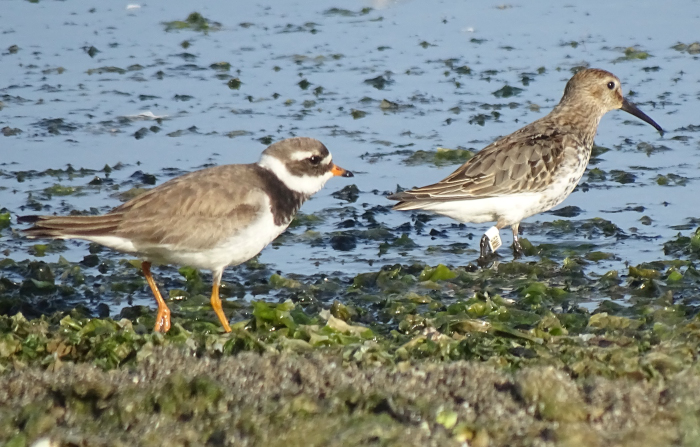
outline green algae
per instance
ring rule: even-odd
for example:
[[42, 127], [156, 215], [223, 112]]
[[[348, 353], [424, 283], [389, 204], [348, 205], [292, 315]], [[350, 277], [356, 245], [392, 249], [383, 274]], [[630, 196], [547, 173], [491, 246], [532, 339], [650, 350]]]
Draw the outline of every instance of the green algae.
[[590, 169], [587, 174], [587, 181], [590, 182], [603, 182], [607, 180], [607, 174], [602, 170], [601, 169], [596, 167], [597, 168]]
[[654, 180], [657, 184], [661, 186], [686, 186], [687, 182], [688, 182], [688, 178], [676, 174], [670, 173], [666, 175], [659, 174]]
[[231, 64], [227, 62], [218, 62], [210, 65], [210, 68], [217, 71], [230, 71], [231, 67]]
[[[694, 353], [700, 348], [697, 323], [697, 288], [700, 278], [695, 266], [700, 250], [700, 229], [663, 244], [666, 260], [634, 265], [602, 275], [587, 273], [585, 265], [617, 258], [597, 243], [532, 245], [526, 238], [522, 242], [527, 261], [501, 262], [481, 271], [472, 265], [389, 265], [347, 279], [338, 274], [313, 276], [275, 274], [255, 261], [242, 266], [241, 283], [223, 283], [224, 307], [234, 332], [225, 335], [209, 304], [209, 277], [187, 267], [168, 289], [174, 327], [167, 335], [153, 334], [154, 312], [142, 306], [127, 307], [115, 318], [95, 317], [96, 310], [79, 305], [96, 294], [130, 294], [147, 288], [135, 260], [112, 261], [95, 247], [78, 266], [63, 259], [56, 263], [31, 263], [0, 259], [0, 378], [28, 371], [60, 371], [80, 364], [116, 373], [141, 368], [163, 349], [185, 350], [200, 359], [239, 359], [251, 352], [261, 355], [306, 356], [322, 353], [338, 359], [342, 368], [423, 368], [434, 363], [445, 367], [458, 362], [483, 363], [507, 375], [511, 392], [540, 424], [550, 424], [550, 436], [563, 443], [591, 439], [609, 439], [584, 423], [599, 416], [602, 407], [589, 404], [584, 386], [594, 380], [630, 381], [644, 386], [685, 374], [692, 376], [697, 369]], [[373, 398], [347, 398], [351, 415], [330, 412], [327, 400], [302, 395], [284, 404], [265, 403], [275, 411], [272, 420], [290, 418], [298, 423], [319, 418], [363, 424], [385, 416], [391, 429], [377, 436], [391, 446], [400, 431], [410, 427], [411, 415], [417, 415], [430, 426], [432, 437], [497, 445], [520, 445], [512, 438], [499, 438], [497, 424], [476, 422], [451, 404], [433, 402], [425, 407], [384, 395]], [[202, 420], [221, 404], [226, 387], [209, 376], [182, 377], [141, 397], [132, 390], [114, 407], [112, 386], [101, 389], [89, 383], [58, 391], [71, 412], [77, 415], [86, 434], [96, 422], [113, 427], [111, 417], [137, 425], [139, 420], [154, 413], [168, 421]], [[378, 241], [380, 254], [417, 248], [413, 235], [374, 221], [366, 229], [353, 217], [342, 222], [343, 231], [325, 235], [315, 227], [339, 212], [352, 216], [352, 206], [306, 215], [300, 213], [291, 228], [301, 228], [275, 242], [303, 241], [313, 244], [328, 244], [340, 251], [339, 236], [351, 238], [354, 245], [364, 240]], [[10, 413], [12, 439], [0, 437], [0, 441], [27, 442], [47, 433], [60, 433], [66, 423], [53, 415], [56, 407], [26, 406], [22, 415], [0, 405], [0, 417]], [[612, 222], [600, 218], [581, 220], [556, 220], [526, 228], [555, 237], [569, 233], [588, 239], [628, 236]], [[430, 249], [476, 256], [475, 242], [445, 246], [438, 244]], [[29, 245], [25, 249], [37, 255], [64, 250], [65, 242]], [[195, 444], [225, 437], [226, 428], [213, 422]], [[91, 175], [71, 168], [44, 173], [64, 184], [62, 179]], [[261, 436], [255, 428], [260, 409], [245, 407], [251, 416], [243, 436]], [[363, 194], [352, 184], [333, 196], [350, 203]], [[80, 265], [103, 268], [111, 273], [106, 285], [94, 277]], [[446, 150], [445, 164], [462, 162], [453, 155], [472, 156], [468, 150]], [[431, 218], [418, 214], [413, 225], [420, 229]], [[609, 178], [627, 181], [626, 172], [608, 172]], [[301, 435], [281, 435], [279, 439], [299, 441]], [[57, 303], [40, 314], [34, 312], [50, 302]], [[325, 432], [318, 437], [324, 443], [333, 436]], [[697, 225], [692, 222], [677, 228], [684, 231]], [[256, 296], [254, 301], [243, 299], [249, 292]], [[17, 438], [21, 426], [28, 438]], [[437, 164], [438, 150], [428, 162]], [[379, 206], [366, 215], [384, 212]]]
[[516, 375], [516, 387], [518, 395], [529, 405], [533, 406], [537, 415], [542, 419], [562, 423], [582, 422], [588, 417], [588, 410], [583, 398], [579, 395], [575, 385], [571, 381], [568, 375], [552, 367], [536, 371], [530, 370], [523, 371]]
[[474, 151], [460, 148], [454, 149], [439, 147], [434, 151], [417, 150], [404, 160], [404, 163], [410, 166], [430, 164], [440, 167], [457, 164], [462, 164], [474, 156]]
[[[469, 268], [440, 265], [387, 266], [380, 271], [356, 276], [348, 289], [335, 280], [324, 282], [322, 286], [274, 274], [266, 281], [268, 290], [275, 290], [282, 301], [224, 302], [226, 310], [235, 322], [233, 334], [221, 334], [214, 315], [208, 306], [208, 286], [196, 270], [182, 268], [186, 294], [175, 293], [170, 301], [176, 327], [164, 337], [159, 334], [147, 335], [155, 317], [148, 311], [134, 314], [131, 321], [88, 318], [60, 313], [29, 320], [18, 314], [0, 319], [3, 336], [0, 365], [11, 369], [16, 362], [49, 365], [55, 361], [88, 361], [108, 369], [133, 362], [148, 343], [168, 344], [193, 343], [208, 353], [211, 346], [221, 345], [222, 354], [244, 350], [283, 351], [320, 347], [357, 350], [370, 340], [384, 362], [424, 358], [497, 360], [500, 365], [518, 368], [531, 364], [564, 364], [586, 377], [590, 371], [615, 377], [619, 372], [605, 364], [585, 365], [586, 353], [600, 348], [582, 340], [581, 335], [603, 337], [612, 342], [622, 335], [636, 357], [642, 344], [652, 343], [645, 350], [664, 341], [658, 337], [654, 342], [645, 335], [650, 329], [666, 337], [693, 328], [695, 311], [684, 301], [677, 302], [673, 319], [662, 317], [653, 301], [667, 293], [680, 293], [695, 286], [694, 268], [660, 270], [648, 265], [630, 266], [625, 282], [582, 277], [574, 260], [565, 259], [560, 267], [514, 262], [500, 264], [497, 270], [473, 271]], [[602, 300], [599, 311], [588, 311], [574, 304], [580, 292], [609, 294], [609, 283], [638, 297], [637, 304], [623, 314]], [[49, 266], [36, 263], [33, 275], [18, 292], [27, 294], [56, 293], [56, 282]], [[330, 318], [321, 304], [328, 291], [348, 298], [334, 302]], [[608, 255], [591, 253], [589, 260], [605, 259]], [[374, 302], [374, 311], [368, 312], [364, 302]], [[638, 373], [646, 377], [649, 372], [640, 369]], [[351, 297], [353, 304], [343, 301]]]
[[511, 97], [516, 96], [523, 92], [524, 90], [520, 88], [511, 86], [510, 85], [506, 85], [501, 88], [491, 93], [498, 98], [507, 98]]
[[307, 214], [302, 212], [298, 212], [289, 226], [289, 228], [295, 228], [302, 227], [312, 228], [325, 220], [324, 217], [317, 214]]
[[349, 203], [353, 203], [357, 201], [360, 193], [359, 188], [355, 184], [351, 184], [346, 186], [339, 190], [331, 194], [334, 198], [345, 201]]
[[50, 197], [50, 196], [54, 195], [61, 196], [67, 196], [75, 194], [80, 192], [81, 188], [78, 188], [70, 186], [66, 186], [58, 184], [55, 184], [50, 187], [44, 188], [43, 192]]
[[636, 175], [632, 173], [626, 171], [618, 170], [610, 170], [611, 179], [617, 183], [624, 184], [634, 183], [636, 180]]
[[205, 33], [218, 30], [221, 28], [221, 23], [210, 21], [197, 12], [193, 12], [183, 21], [178, 20], [167, 22], [163, 22], [166, 31], [190, 30]]
[[4, 212], [6, 213], [0, 213], [0, 230], [2, 230], [11, 226], [11, 216], [9, 212]]
[[700, 54], [700, 42], [694, 42], [689, 44], [679, 43], [671, 47], [673, 49], [680, 52], [684, 52], [690, 54]]
[[373, 9], [369, 7], [363, 8], [357, 12], [346, 9], [340, 8], [334, 8], [336, 7], [325, 10], [323, 13], [326, 16], [356, 17], [366, 15], [370, 13]]
[[387, 253], [391, 249], [396, 249], [400, 251], [417, 247], [417, 244], [408, 236], [409, 235], [405, 233], [391, 241], [384, 242], [378, 245], [380, 255]]
[[[584, 439], [586, 445], [616, 445], [628, 438], [649, 435], [649, 440], [636, 442], [640, 446], [667, 444], [680, 437], [694, 436], [688, 413], [697, 411], [696, 386], [700, 379], [691, 373], [678, 373], [656, 382], [604, 379], [578, 380], [554, 366], [530, 366], [512, 373], [495, 366], [470, 362], [400, 362], [392, 366], [355, 365], [352, 356], [320, 351], [251, 354], [217, 357], [199, 353], [193, 347], [173, 348], [153, 346], [135, 367], [106, 373], [87, 365], [62, 364], [56, 373], [29, 368], [24, 370], [28, 383], [12, 373], [0, 376], [7, 398], [0, 406], [6, 426], [0, 440], [23, 438], [23, 442], [45, 435], [57, 440], [94, 444], [99, 439], [109, 438], [117, 442], [108, 445], [158, 445], [157, 437], [200, 445], [234, 439], [249, 445], [365, 445], [374, 441], [386, 445], [458, 445], [463, 442], [481, 446], [530, 445], [574, 445]], [[21, 401], [22, 391], [30, 383], [31, 402]], [[656, 434], [651, 435], [646, 428], [653, 423]]]
[[434, 268], [427, 267], [421, 272], [418, 278], [418, 281], [431, 281], [448, 280], [457, 277], [457, 273], [451, 270], [444, 265], [440, 264]]
[[[553, 231], [552, 239], [567, 233], [586, 239], [583, 243], [555, 243], [538, 246], [522, 240], [527, 258], [519, 262], [502, 262], [494, 266], [492, 271], [477, 272], [468, 265], [434, 265], [438, 262], [457, 262], [458, 257], [445, 257], [450, 260], [430, 261], [432, 265], [389, 267], [380, 269], [375, 256], [368, 256], [367, 274], [343, 277], [344, 272], [313, 276], [278, 274], [268, 271], [253, 274], [246, 266], [230, 275], [241, 283], [230, 284], [240, 298], [255, 292], [255, 303], [236, 300], [225, 300], [226, 312], [236, 326], [237, 333], [227, 350], [219, 349], [220, 339], [207, 337], [211, 334], [222, 336], [217, 322], [208, 304], [210, 281], [207, 275], [190, 270], [180, 278], [173, 268], [164, 275], [166, 283], [174, 283], [175, 287], [168, 287], [176, 324], [173, 334], [183, 337], [183, 345], [166, 337], [134, 347], [136, 358], [116, 356], [117, 366], [106, 365], [111, 373], [140, 367], [164, 344], [184, 349], [194, 346], [199, 349], [187, 352], [204, 362], [210, 359], [228, 359], [235, 355], [234, 360], [243, 362], [248, 358], [243, 351], [250, 350], [258, 352], [273, 350], [279, 355], [327, 350], [339, 352], [346, 369], [352, 370], [363, 358], [364, 352], [372, 352], [376, 362], [384, 362], [390, 359], [399, 368], [416, 368], [422, 372], [426, 364], [451, 365], [452, 361], [443, 362], [442, 359], [475, 359], [497, 365], [507, 371], [511, 370], [524, 371], [539, 358], [546, 362], [550, 361], [566, 372], [576, 371], [575, 380], [596, 378], [597, 368], [615, 378], [620, 376], [598, 365], [597, 361], [604, 365], [608, 355], [635, 381], [651, 380], [657, 377], [668, 378], [668, 371], [683, 369], [691, 361], [669, 349], [671, 356], [659, 356], [660, 352], [635, 365], [632, 360], [636, 354], [632, 349], [638, 334], [648, 331], [652, 332], [652, 340], [638, 348], [642, 352], [657, 343], [654, 337], [663, 338], [673, 334], [682, 339], [689, 334], [684, 331], [674, 332], [695, 316], [697, 277], [694, 265], [635, 266], [599, 275], [586, 268], [587, 262], [600, 262], [606, 268], [605, 260], [614, 259], [615, 248], [610, 248], [609, 240], [600, 242], [601, 235], [613, 238], [627, 236], [616, 228], [606, 233], [600, 226], [584, 227], [578, 222], [568, 225], [558, 222], [551, 227], [534, 229], [541, 232]], [[386, 444], [400, 441], [395, 432], [406, 431], [404, 436], [418, 443], [420, 436], [410, 432], [418, 424], [405, 426], [406, 422], [414, 419], [426, 422], [422, 430], [434, 433], [433, 441], [445, 446], [450, 435], [470, 445], [517, 445], [517, 442], [506, 443], [498, 440], [500, 425], [479, 420], [465, 411], [458, 399], [427, 409], [411, 401], [406, 402], [393, 396], [381, 396], [364, 399], [361, 391], [366, 389], [357, 383], [356, 397], [346, 399], [348, 408], [358, 409], [354, 417], [334, 419], [323, 402], [303, 394], [299, 396], [271, 419], [290, 432], [287, 438], [278, 440], [278, 444], [308, 442], [328, 445], [335, 439], [328, 432], [342, 433], [350, 426], [368, 434], [366, 438], [354, 438], [357, 444]], [[9, 316], [22, 309], [31, 321], [42, 318], [28, 313], [28, 309], [43, 308], [48, 303], [61, 303], [61, 313], [74, 308], [76, 301], [89, 302], [89, 309], [81, 315], [72, 316], [77, 322], [95, 315], [95, 300], [112, 305], [115, 301], [109, 291], [117, 291], [123, 295], [116, 295], [125, 303], [132, 293], [137, 299], [146, 297], [148, 291], [137, 269], [130, 272], [122, 266], [111, 263], [109, 257], [99, 254], [94, 257], [108, 269], [101, 281], [89, 277], [98, 275], [86, 268], [75, 272], [67, 268], [57, 268], [51, 264], [55, 276], [51, 281], [38, 279], [23, 272], [23, 264], [3, 270], [2, 293], [3, 312]], [[565, 443], [576, 446], [576, 437], [596, 442], [578, 442], [578, 445], [616, 445], [607, 438], [589, 428], [579, 428], [570, 426], [580, 421], [556, 421], [556, 409], [559, 404], [566, 410], [577, 411], [566, 406], [568, 400], [545, 396], [538, 392], [518, 394], [512, 390], [513, 379], [506, 379], [493, 383], [486, 381], [481, 383], [471, 376], [466, 376], [469, 382], [473, 380], [485, 389], [498, 388], [505, 396], [514, 395], [529, 405], [518, 407], [522, 413], [532, 412], [536, 421], [531, 431], [520, 432], [534, 434], [532, 444]], [[149, 397], [159, 404], [148, 405], [137, 399], [126, 398], [122, 413], [124, 426], [136, 426], [144, 415], [152, 415], [162, 409], [167, 422], [177, 418], [182, 427], [187, 427], [187, 421], [200, 417], [179, 408], [187, 398], [197, 398], [198, 394], [192, 391], [191, 376], [150, 391], [176, 396], [172, 398]], [[383, 242], [389, 250], [397, 252], [408, 246], [408, 239], [418, 242], [424, 234], [395, 237], [405, 231], [384, 228], [372, 222], [366, 224], [359, 219], [347, 219], [367, 234], [352, 233], [360, 246], [367, 240], [377, 240], [378, 244], [368, 244], [370, 252]], [[501, 86], [506, 78], [525, 85], [534, 78], [529, 74], [509, 74], [505, 71], [484, 70], [487, 66], [470, 58], [454, 64], [451, 76], [470, 76], [474, 73], [473, 82], [481, 81], [480, 76], [491, 77], [487, 93]], [[325, 215], [316, 220], [309, 218], [300, 219], [297, 223], [302, 228], [288, 241], [300, 241], [336, 249], [330, 238], [346, 232], [342, 231], [326, 234], [316, 225], [324, 218], [330, 226], [336, 223]], [[468, 122], [482, 125], [495, 122], [501, 119], [511, 121], [511, 117], [501, 117], [495, 110], [476, 115], [473, 109], [479, 105], [468, 102], [468, 97], [462, 97], [443, 107], [462, 122], [472, 115]], [[346, 351], [336, 343], [332, 336], [342, 335], [346, 337], [361, 329], [340, 328], [337, 322], [321, 316], [322, 312], [329, 309], [334, 317], [356, 328], [370, 328], [375, 338], [370, 343], [342, 345], [350, 347]], [[434, 249], [452, 253], [465, 253], [464, 264], [477, 257], [478, 239], [452, 246], [438, 233], [432, 241]], [[152, 326], [152, 309], [128, 307], [124, 313], [133, 324], [133, 330], [140, 335], [148, 333]], [[241, 429], [243, 436], [263, 436], [266, 426], [256, 418], [255, 408], [244, 408], [254, 415], [244, 420], [231, 421], [225, 416], [219, 416]], [[59, 396], [67, 396], [73, 408], [84, 407], [83, 400], [100, 408], [100, 412], [86, 413], [98, 419], [110, 396], [88, 400], [83, 392], [71, 394], [67, 391], [59, 391]], [[197, 431], [203, 436], [189, 442], [195, 445], [223, 445], [225, 427], [220, 426]], [[697, 255], [690, 242], [692, 236], [685, 229], [686, 240], [679, 240], [678, 250], [666, 257], [675, 261], [685, 261]], [[371, 113], [399, 110], [402, 105], [387, 99], [360, 106]], [[312, 54], [305, 58], [289, 56], [304, 65], [304, 77], [313, 82], [319, 82], [320, 77], [307, 69], [321, 59]], [[304, 100], [290, 97], [288, 112], [292, 113], [303, 104], [304, 108], [329, 107], [330, 102]], [[8, 366], [8, 374], [21, 372], [21, 368], [45, 368], [31, 359]], [[634, 177], [612, 171], [602, 171], [608, 181], [624, 184]], [[325, 32], [329, 29], [307, 24], [285, 28], [283, 22], [275, 29], [281, 32], [285, 30], [307, 32], [318, 28]], [[388, 145], [396, 148], [410, 146], [409, 138], [379, 136], [375, 138], [396, 140]], [[347, 22], [343, 17], [355, 17], [367, 13], [340, 9], [326, 14], [336, 16]], [[594, 409], [585, 408], [593, 423], [602, 425], [609, 421]], [[64, 366], [71, 368], [73, 362], [80, 364], [97, 362], [84, 356], [65, 359]], [[693, 406], [689, 405], [685, 412], [685, 426], [695, 426]], [[490, 402], [466, 400], [464, 406], [485, 410]], [[13, 358], [25, 348], [8, 342], [8, 358]], [[356, 139], [363, 138], [360, 133], [353, 135], [340, 127], [327, 131], [332, 134], [346, 134]], [[557, 336], [571, 350], [564, 353], [554, 350]], [[25, 252], [47, 253], [46, 244], [33, 247], [25, 246]], [[240, 25], [241, 29], [251, 27], [259, 33], [265, 24], [261, 20], [260, 24], [246, 23]], [[254, 139], [266, 134], [277, 134], [286, 130], [269, 128], [258, 132]], [[643, 364], [652, 366], [648, 375], [638, 372], [633, 368]], [[635, 327], [609, 323], [613, 320], [618, 322], [630, 320], [642, 325]], [[289, 76], [294, 69], [284, 64], [288, 59], [276, 59]], [[557, 363], [559, 357], [578, 356], [579, 361], [572, 364], [567, 360]], [[220, 382], [214, 389], [224, 392], [232, 384]], [[162, 433], [171, 434], [177, 426], [165, 424]], [[49, 326], [49, 332], [61, 330], [58, 322], [53, 321]], [[363, 213], [367, 208], [363, 203], [365, 195], [357, 206], [357, 213]], [[27, 420], [22, 423], [32, 427], [43, 427], [42, 423]], [[200, 49], [206, 41], [192, 40], [193, 48]], [[17, 240], [13, 227], [2, 234]], [[646, 186], [646, 177], [637, 173], [640, 186]], [[379, 73], [371, 69], [364, 72], [364, 77], [375, 76]], [[555, 377], [557, 388], [569, 389], [558, 385], [567, 378]], [[511, 259], [507, 251], [501, 250], [502, 261]], [[236, 78], [230, 80], [228, 86], [241, 87]], [[459, 389], [469, 384], [458, 384], [453, 388], [460, 399]], [[542, 109], [549, 108], [548, 99], [541, 98]], [[50, 321], [56, 308], [54, 306], [44, 318]], [[561, 427], [536, 423], [561, 422]], [[659, 401], [662, 405], [670, 396], [665, 393]], [[411, 43], [413, 47], [426, 36], [420, 36]], [[682, 344], [681, 348], [692, 352], [692, 346]], [[482, 44], [484, 39], [472, 39], [473, 44]], [[300, 86], [293, 91], [297, 94], [305, 93]], [[464, 161], [456, 159], [445, 164], [458, 164]], [[329, 428], [317, 436], [318, 427]], [[126, 408], [133, 404], [138, 409], [131, 412]], [[397, 83], [403, 83], [405, 78], [396, 76]], [[653, 369], [666, 371], [655, 376]], [[347, 114], [349, 108], [346, 104], [341, 114]], [[170, 77], [166, 64], [161, 69]], [[378, 423], [372, 423], [372, 417], [381, 418]], [[34, 407], [33, 411], [45, 411], [45, 408]], [[386, 97], [395, 101], [401, 95]], [[204, 76], [214, 77], [210, 69]], [[62, 301], [62, 297], [71, 297], [72, 301]], [[610, 418], [619, 413], [619, 406], [616, 413], [611, 411]], [[385, 74], [382, 79], [389, 82], [389, 75]], [[473, 63], [473, 70], [463, 63]], [[584, 348], [591, 350], [585, 354], [580, 353]], [[54, 183], [46, 181], [41, 188]], [[239, 407], [228, 407], [232, 413]], [[667, 292], [672, 292], [672, 299], [668, 299]], [[394, 240], [400, 241], [396, 246], [391, 245]], [[442, 109], [443, 105], [438, 103], [435, 108]], [[528, 376], [523, 376], [522, 381], [529, 381]], [[379, 46], [378, 51], [390, 49]], [[582, 396], [589, 397], [585, 392], [579, 391]], [[33, 433], [39, 433], [44, 429], [36, 429]], [[78, 287], [87, 281], [87, 287]], [[327, 393], [333, 398], [339, 394]], [[609, 317], [615, 317], [627, 320], [616, 320]], [[111, 433], [107, 432], [104, 437], [109, 438]], [[433, 163], [429, 157], [425, 163]], [[273, 405], [264, 401], [261, 405]], [[192, 101], [186, 106], [193, 108]], [[471, 339], [464, 342], [460, 337]], [[511, 50], [501, 45], [500, 49]], [[420, 386], [429, 386], [419, 381]], [[462, 93], [472, 91], [465, 88]], [[51, 212], [62, 212], [56, 208]], [[529, 114], [526, 107], [522, 112]], [[385, 85], [379, 80], [377, 85]], [[597, 240], [589, 241], [589, 236]], [[115, 315], [115, 321], [121, 320]], [[271, 382], [262, 382], [264, 386]], [[323, 9], [316, 12], [323, 14]]]
[[475, 124], [483, 126], [489, 121], [497, 121], [500, 117], [500, 113], [496, 111], [493, 111], [489, 114], [477, 114], [470, 117], [468, 123], [471, 124]]
[[359, 119], [364, 118], [367, 114], [367, 112], [361, 110], [355, 109], [351, 109], [351, 113], [350, 113], [354, 120], [355, 119]]
[[645, 60], [652, 56], [647, 52], [634, 47], [629, 47], [622, 49], [624, 55], [615, 59], [613, 62], [614, 63], [626, 61]]
[[364, 80], [364, 83], [370, 85], [375, 88], [382, 91], [385, 87], [394, 83], [394, 81], [384, 76], [381, 75], [374, 78]]
[[[317, 281], [272, 273], [250, 287], [263, 288], [277, 300], [223, 300], [233, 331], [224, 334], [208, 302], [209, 283], [194, 269], [180, 269], [185, 288], [167, 301], [173, 312], [173, 328], [166, 334], [153, 333], [154, 312], [141, 307], [125, 308], [120, 319], [93, 318], [87, 309], [70, 308], [30, 319], [17, 312], [0, 316], [0, 382], [18, 374], [74, 370], [81, 366], [96, 368], [89, 379], [73, 379], [35, 389], [55, 396], [38, 404], [6, 407], [0, 402], [0, 414], [8, 414], [10, 423], [0, 438], [3, 442], [24, 442], [49, 434], [60, 438], [68, 423], [57, 411], [68, 411], [88, 440], [94, 427], [115, 432], [126, 424], [137, 427], [154, 417], [164, 424], [197, 422], [209, 428], [191, 432], [191, 442], [200, 443], [231, 436], [230, 429], [246, 440], [301, 443], [302, 435], [279, 426], [265, 434], [255, 428], [273, 421], [325, 421], [332, 427], [341, 422], [361, 427], [380, 421], [383, 429], [374, 434], [388, 445], [407, 441], [397, 433], [416, 429], [423, 420], [430, 428], [431, 438], [494, 445], [521, 445], [516, 430], [499, 428], [499, 419], [476, 419], [458, 403], [475, 398], [468, 393], [456, 401], [453, 393], [465, 393], [464, 382], [457, 380], [448, 400], [421, 393], [428, 386], [401, 386], [389, 394], [376, 375], [409, 374], [458, 368], [488, 368], [509, 397], [530, 418], [527, 426], [548, 427], [561, 443], [592, 439], [619, 439], [589, 423], [613, 410], [604, 398], [590, 395], [602, 383], [609, 383], [610, 389], [672, 383], [680, 377], [700, 381], [695, 353], [700, 347], [696, 289], [700, 277], [694, 265], [700, 245], [700, 230], [668, 242], [669, 252], [688, 258], [629, 266], [628, 272], [586, 277], [577, 265], [584, 260], [607, 260], [609, 253], [591, 251], [556, 262], [508, 262], [483, 270], [468, 266], [390, 265], [344, 280], [332, 277]], [[372, 374], [368, 385], [376, 391], [358, 393], [355, 380], [325, 388], [322, 396], [299, 393], [298, 387], [309, 379], [293, 379], [297, 390], [281, 400], [265, 398], [261, 407], [241, 393], [251, 388], [227, 385], [222, 376], [205, 374], [192, 365], [153, 383], [136, 385], [129, 379], [120, 384], [93, 377], [109, 370], [113, 379], [146, 368], [163, 367], [162, 350], [174, 350], [197, 362], [232, 362], [240, 368], [263, 373], [257, 365], [260, 361], [307, 362], [318, 354], [339, 363], [333, 381], [350, 371]], [[42, 282], [56, 294], [58, 272], [72, 265], [35, 263], [25, 271], [36, 290], [25, 296], [14, 286], [0, 288], [0, 304], [39, 294]], [[357, 440], [358, 432], [349, 428], [332, 434], [322, 430], [315, 439], [323, 445], [330, 439]], [[223, 426], [214, 415], [234, 405], [240, 422]], [[599, 218], [583, 223], [590, 231], [617, 232], [616, 227]], [[616, 297], [634, 296], [629, 306], [618, 305]], [[582, 306], [592, 295], [599, 301], [595, 309]], [[17, 271], [23, 264], [5, 262], [2, 268]], [[266, 368], [264, 374], [286, 374], [279, 368]], [[250, 271], [265, 274], [264, 266], [249, 265]], [[130, 262], [129, 268], [138, 273], [138, 262]], [[158, 432], [144, 425], [141, 434]], [[678, 421], [686, 417], [672, 407]], [[409, 390], [420, 394], [406, 399]], [[264, 389], [280, 382], [274, 378]]]
[[692, 259], [696, 260], [700, 258], [700, 227], [690, 236], [683, 236], [680, 232], [674, 240], [664, 243], [664, 253], [667, 255], [678, 255], [690, 257]]

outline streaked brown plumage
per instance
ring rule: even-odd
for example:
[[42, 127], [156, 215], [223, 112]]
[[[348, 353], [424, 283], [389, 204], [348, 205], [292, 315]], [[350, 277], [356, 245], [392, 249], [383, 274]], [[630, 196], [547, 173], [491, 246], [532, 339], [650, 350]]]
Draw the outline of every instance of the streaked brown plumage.
[[150, 272], [151, 263], [182, 264], [212, 271], [214, 279], [211, 303], [225, 330], [231, 332], [221, 306], [218, 291], [223, 268], [247, 261], [285, 230], [302, 204], [335, 174], [351, 178], [351, 173], [333, 164], [329, 152], [320, 141], [309, 138], [291, 138], [271, 145], [263, 153], [258, 163], [242, 165], [224, 165], [193, 172], [170, 180], [100, 216], [26, 216], [20, 219], [35, 225], [24, 232], [27, 236], [65, 239], [76, 238], [89, 240], [143, 258], [142, 270], [159, 305], [155, 331], [167, 331], [170, 326], [170, 312], [160, 294]]
[[[400, 201], [392, 208], [398, 210], [426, 209], [466, 222], [481, 223], [495, 220], [498, 230], [510, 225], [513, 231], [513, 247], [517, 256], [521, 250], [518, 240], [518, 226], [522, 219], [552, 208], [565, 199], [573, 190], [583, 174], [589, 160], [597, 127], [603, 115], [609, 111], [620, 108], [654, 126], [660, 132], [664, 131], [653, 120], [623, 98], [619, 79], [609, 72], [598, 69], [586, 69], [578, 72], [568, 81], [561, 102], [547, 115], [511, 134], [500, 139], [483, 149], [446, 178], [434, 184], [394, 194], [387, 198]], [[486, 235], [481, 239], [480, 262], [486, 261]]]

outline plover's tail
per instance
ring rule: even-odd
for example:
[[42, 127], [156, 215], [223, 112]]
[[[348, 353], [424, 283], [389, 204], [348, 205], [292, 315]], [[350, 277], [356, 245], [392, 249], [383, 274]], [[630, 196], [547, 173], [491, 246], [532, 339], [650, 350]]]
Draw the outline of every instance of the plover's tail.
[[58, 238], [62, 239], [77, 238], [88, 238], [96, 236], [107, 236], [113, 234], [117, 229], [122, 219], [121, 213], [110, 213], [105, 215], [95, 216], [21, 216], [17, 219], [19, 223], [33, 223], [34, 225], [28, 229], [24, 230], [26, 236], [36, 238]]

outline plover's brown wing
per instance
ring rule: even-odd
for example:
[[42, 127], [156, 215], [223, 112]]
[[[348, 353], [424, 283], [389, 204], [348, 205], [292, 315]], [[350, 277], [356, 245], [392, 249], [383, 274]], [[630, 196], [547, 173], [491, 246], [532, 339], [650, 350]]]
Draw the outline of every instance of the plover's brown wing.
[[[526, 192], [542, 191], [550, 184], [557, 168], [560, 164], [567, 147], [576, 147], [582, 144], [574, 135], [560, 132], [550, 127], [541, 128], [541, 132], [533, 132], [533, 126], [528, 126], [486, 147], [446, 178], [437, 183], [394, 194], [388, 198], [403, 202], [459, 200], [477, 199]], [[393, 208], [401, 209], [400, 203]]]
[[35, 225], [24, 232], [31, 237], [68, 238], [86, 238], [108, 236], [122, 237], [138, 244], [168, 244], [178, 249], [204, 250], [215, 246], [222, 240], [255, 221], [263, 210], [267, 197], [260, 185], [261, 179], [255, 175], [250, 165], [224, 165], [187, 174], [164, 183], [114, 209], [105, 215], [95, 216], [26, 216], [21, 220]]
[[194, 250], [204, 250], [212, 248], [259, 219], [269, 201], [265, 192], [260, 186], [260, 180], [255, 174], [250, 165], [224, 165], [188, 174], [169, 181], [113, 210], [114, 213], [121, 213], [123, 217], [119, 226], [113, 234], [133, 241], [137, 244], [170, 245], [173, 249]]

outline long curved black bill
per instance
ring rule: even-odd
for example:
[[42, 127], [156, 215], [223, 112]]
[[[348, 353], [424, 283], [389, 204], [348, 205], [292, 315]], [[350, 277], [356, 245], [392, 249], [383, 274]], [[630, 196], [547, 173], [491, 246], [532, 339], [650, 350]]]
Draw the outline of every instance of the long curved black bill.
[[660, 132], [663, 137], [664, 130], [652, 119], [639, 109], [632, 103], [629, 102], [625, 99], [623, 99], [621, 109], [637, 117], [651, 125]]

